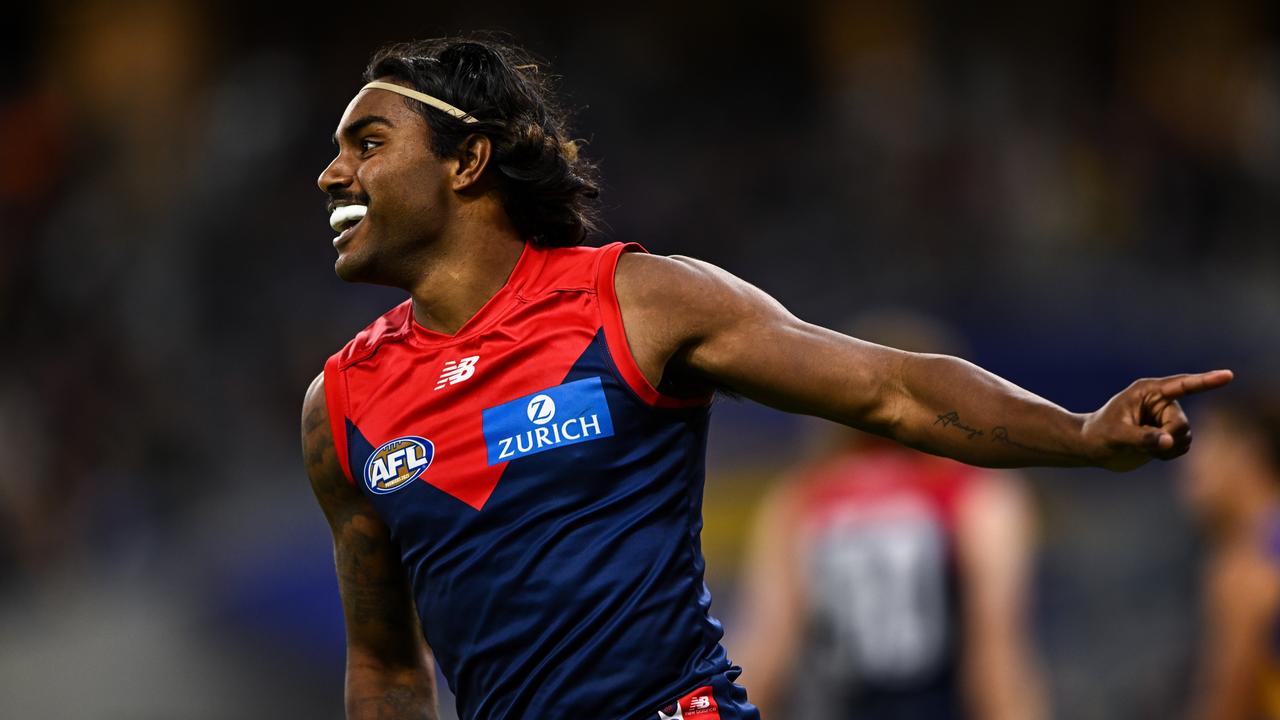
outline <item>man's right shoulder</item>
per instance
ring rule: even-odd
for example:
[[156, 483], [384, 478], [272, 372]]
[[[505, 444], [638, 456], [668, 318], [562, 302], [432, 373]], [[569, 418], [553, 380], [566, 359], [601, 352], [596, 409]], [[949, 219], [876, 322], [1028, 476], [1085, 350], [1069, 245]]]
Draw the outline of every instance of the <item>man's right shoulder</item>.
[[620, 259], [615, 275], [615, 284], [619, 303], [628, 319], [633, 317], [659, 328], [665, 328], [687, 337], [707, 337], [729, 324], [785, 309], [775, 300], [754, 286], [729, 272], [709, 262], [685, 256], [672, 256], [626, 253]]
[[340, 367], [345, 367], [371, 356], [382, 343], [401, 339], [411, 332], [410, 321], [412, 314], [412, 300], [406, 300], [377, 318], [350, 339], [336, 355]]
[[311, 382], [305, 393], [302, 410], [302, 441], [304, 461], [313, 484], [331, 477], [339, 478], [341, 474], [337, 463], [325, 388], [325, 373], [321, 372]]
[[304, 409], [312, 408], [318, 402], [323, 403], [324, 397], [324, 372], [322, 371], [313, 378], [306, 391], [304, 397]]

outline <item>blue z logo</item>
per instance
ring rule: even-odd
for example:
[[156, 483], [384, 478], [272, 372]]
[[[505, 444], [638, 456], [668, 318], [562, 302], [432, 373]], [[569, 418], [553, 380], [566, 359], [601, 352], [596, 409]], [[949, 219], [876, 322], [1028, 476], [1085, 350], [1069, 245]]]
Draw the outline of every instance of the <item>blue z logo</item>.
[[608, 406], [600, 378], [594, 377], [568, 383], [543, 390], [483, 411], [483, 426], [489, 465], [494, 465], [559, 447], [612, 436], [614, 432]]

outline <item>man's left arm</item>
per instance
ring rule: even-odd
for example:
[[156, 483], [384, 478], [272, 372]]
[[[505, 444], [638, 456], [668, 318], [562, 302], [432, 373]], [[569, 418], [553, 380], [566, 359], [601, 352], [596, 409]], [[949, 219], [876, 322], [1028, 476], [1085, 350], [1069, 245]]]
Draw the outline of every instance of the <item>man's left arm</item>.
[[1232, 377], [1230, 370], [1136, 381], [1094, 413], [1072, 413], [962, 359], [940, 355], [910, 353], [863, 341], [801, 321], [765, 293], [715, 266], [687, 258], [626, 254], [619, 262], [615, 282], [629, 344], [641, 369], [654, 385], [681, 386], [702, 384], [728, 390], [783, 410], [815, 415], [890, 438], [917, 449], [986, 467], [1098, 465], [1121, 471], [1134, 468], [1154, 457], [1168, 460], [1185, 452], [1190, 443], [1190, 427], [1176, 400], [1185, 395], [1225, 385]]

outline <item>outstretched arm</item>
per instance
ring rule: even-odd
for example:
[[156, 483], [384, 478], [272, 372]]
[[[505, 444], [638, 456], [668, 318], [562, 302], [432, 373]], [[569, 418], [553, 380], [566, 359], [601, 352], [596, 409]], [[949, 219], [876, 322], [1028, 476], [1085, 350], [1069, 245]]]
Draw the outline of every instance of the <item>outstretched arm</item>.
[[437, 716], [434, 666], [412, 602], [403, 567], [385, 526], [362, 494], [348, 483], [339, 466], [333, 443], [321, 374], [311, 385], [305, 397], [302, 420], [303, 453], [312, 488], [332, 530], [336, 568], [344, 611], [347, 639], [346, 707], [348, 719], [406, 719], [435, 720]]
[[1229, 371], [1137, 381], [1094, 413], [1075, 414], [956, 357], [905, 352], [856, 339], [800, 321], [767, 294], [712, 265], [686, 258], [626, 254], [619, 263], [615, 282], [629, 344], [642, 370], [653, 384], [677, 387], [701, 384], [726, 389], [783, 410], [815, 415], [891, 438], [917, 449], [987, 467], [1099, 465], [1120, 471], [1135, 468], [1153, 457], [1168, 459], [1184, 453], [1190, 442], [1190, 427], [1176, 400], [1182, 396], [1224, 385], [1232, 379]]

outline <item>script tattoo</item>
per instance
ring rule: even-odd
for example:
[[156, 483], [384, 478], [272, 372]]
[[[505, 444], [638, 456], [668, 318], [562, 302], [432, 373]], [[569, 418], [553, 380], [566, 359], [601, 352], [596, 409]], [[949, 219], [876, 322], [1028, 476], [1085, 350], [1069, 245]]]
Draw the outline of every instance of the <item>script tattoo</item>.
[[998, 426], [992, 429], [992, 442], [1008, 445], [1032, 452], [1047, 452], [1017, 441], [1010, 437], [1008, 429], [1004, 426]]
[[984, 431], [966, 424], [961, 421], [957, 412], [953, 410], [946, 413], [938, 415], [934, 425], [941, 425], [944, 427], [954, 427], [966, 433], [969, 440], [973, 440], [983, 435]]
[[[1066, 461], [1074, 461], [1076, 457], [1068, 453], [1054, 451], [1028, 445], [1013, 438], [1008, 427], [1001, 425], [991, 428], [989, 435], [991, 443], [999, 444], [1032, 453], [1041, 459], [1046, 457]], [[935, 426], [939, 425], [945, 428], [954, 428], [965, 434], [967, 440], [973, 441], [988, 434], [985, 429], [969, 425], [962, 421], [957, 411], [953, 410], [936, 415]]]

